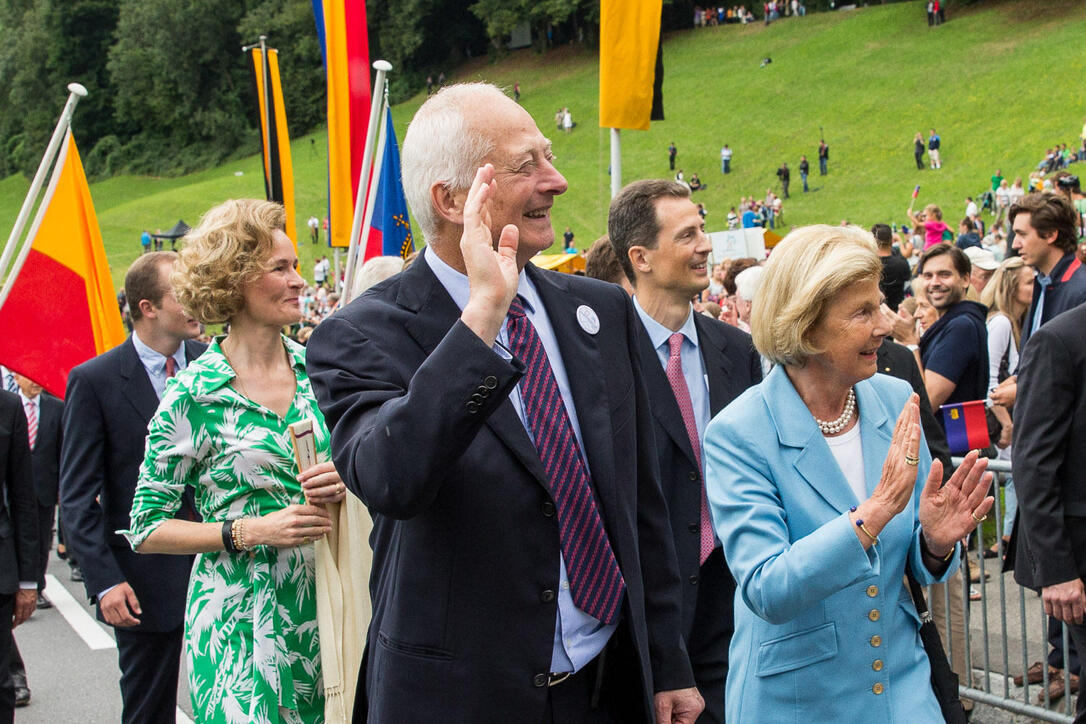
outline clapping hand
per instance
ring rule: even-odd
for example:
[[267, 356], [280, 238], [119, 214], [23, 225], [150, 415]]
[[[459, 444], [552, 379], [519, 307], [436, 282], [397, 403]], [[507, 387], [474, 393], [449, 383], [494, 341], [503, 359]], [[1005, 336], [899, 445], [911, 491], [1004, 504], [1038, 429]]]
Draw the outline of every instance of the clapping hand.
[[467, 326], [474, 331], [490, 346], [494, 341], [518, 288], [520, 271], [517, 261], [519, 229], [510, 223], [502, 229], [496, 249], [494, 245], [491, 223], [490, 203], [496, 192], [493, 166], [489, 163], [479, 168], [465, 200], [463, 214], [463, 228], [460, 247], [470, 286], [470, 296], [461, 318]]
[[994, 503], [994, 498], [986, 495], [993, 476], [986, 472], [987, 459], [978, 459], [978, 451], [970, 451], [946, 484], [941, 486], [942, 464], [937, 460], [933, 462], [929, 476], [921, 495], [918, 514], [929, 552], [935, 557], [942, 557], [950, 551], [956, 543], [975, 529], [980, 522], [984, 520]]

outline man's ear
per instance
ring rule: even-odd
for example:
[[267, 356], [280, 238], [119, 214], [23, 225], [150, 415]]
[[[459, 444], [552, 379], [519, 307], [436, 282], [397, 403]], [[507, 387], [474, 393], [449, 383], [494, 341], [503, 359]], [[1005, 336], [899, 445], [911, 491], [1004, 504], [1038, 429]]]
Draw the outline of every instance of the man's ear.
[[155, 318], [157, 315], [157, 310], [152, 302], [147, 299], [140, 299], [137, 305], [141, 313], [144, 318]]
[[635, 270], [644, 273], [649, 273], [652, 269], [648, 251], [650, 251], [643, 246], [636, 245], [629, 248], [627, 254], [632, 265]]
[[1059, 232], [1056, 228], [1046, 234], [1042, 234], [1038, 231], [1038, 235], [1047, 243], [1045, 244], [1054, 245], [1058, 238]]
[[442, 218], [450, 223], [460, 226], [464, 223], [463, 215], [464, 203], [466, 199], [467, 190], [455, 191], [449, 189], [445, 183], [437, 182], [430, 187], [431, 204], [437, 214]]

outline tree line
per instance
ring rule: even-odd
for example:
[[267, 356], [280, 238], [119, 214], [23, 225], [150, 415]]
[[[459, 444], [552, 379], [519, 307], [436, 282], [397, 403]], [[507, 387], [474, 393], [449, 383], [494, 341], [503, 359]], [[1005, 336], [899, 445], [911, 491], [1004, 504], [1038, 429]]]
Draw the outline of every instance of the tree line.
[[[0, 0], [0, 177], [34, 172], [60, 110], [67, 82], [82, 82], [90, 94], [80, 102], [73, 130], [89, 176], [99, 178], [121, 173], [180, 174], [218, 164], [229, 158], [250, 153], [258, 144], [255, 93], [248, 57], [240, 48], [266, 34], [269, 46], [277, 49], [291, 136], [305, 134], [325, 121], [325, 82], [310, 0]], [[367, 0], [370, 55], [388, 59], [397, 68], [389, 88], [394, 102], [411, 96], [424, 86], [427, 76], [449, 71], [469, 57], [501, 57], [514, 30], [528, 24], [536, 52], [545, 52], [549, 46], [574, 42], [594, 47], [598, 38], [599, 0], [474, 0], [465, 13], [463, 0]], [[664, 30], [688, 27], [694, 5], [711, 3], [688, 0], [665, 0]], [[809, 8], [830, 0], [812, 0]]]

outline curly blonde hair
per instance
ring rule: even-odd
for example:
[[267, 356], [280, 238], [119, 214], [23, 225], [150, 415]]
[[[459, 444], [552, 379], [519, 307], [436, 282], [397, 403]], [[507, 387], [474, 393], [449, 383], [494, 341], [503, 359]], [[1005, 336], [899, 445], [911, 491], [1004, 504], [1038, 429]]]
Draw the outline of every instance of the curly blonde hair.
[[215, 324], [230, 321], [241, 309], [244, 303], [242, 287], [266, 271], [273, 243], [272, 235], [275, 230], [285, 231], [285, 212], [282, 204], [254, 199], [227, 200], [205, 213], [198, 226], [185, 235], [183, 248], [170, 280], [179, 303], [202, 324]]

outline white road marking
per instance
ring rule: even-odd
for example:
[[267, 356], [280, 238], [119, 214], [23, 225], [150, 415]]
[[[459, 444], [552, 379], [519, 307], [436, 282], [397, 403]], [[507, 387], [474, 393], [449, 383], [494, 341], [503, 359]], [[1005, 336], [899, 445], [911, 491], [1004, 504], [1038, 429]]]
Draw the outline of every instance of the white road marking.
[[193, 724], [193, 720], [189, 718], [185, 712], [178, 707], [176, 709], [176, 720], [177, 724]]
[[106, 631], [67, 590], [53, 575], [47, 573], [46, 578], [47, 583], [46, 596], [66, 620], [71, 627], [84, 641], [91, 650], [98, 650], [117, 648], [114, 640]]

